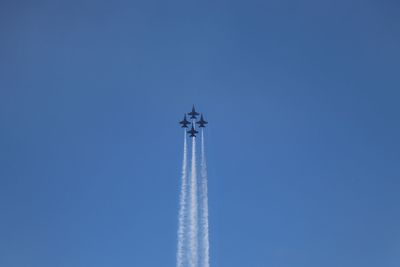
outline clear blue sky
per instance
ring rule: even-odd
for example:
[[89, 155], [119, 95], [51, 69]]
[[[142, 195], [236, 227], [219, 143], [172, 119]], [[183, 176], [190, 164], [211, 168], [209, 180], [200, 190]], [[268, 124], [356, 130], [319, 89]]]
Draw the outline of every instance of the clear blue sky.
[[372, 1], [327, 0], [291, 1], [284, 0], [264, 1], [130, 1], [124, 0], [6, 1], [0, 4], [0, 267], [166, 267], [175, 265], [179, 180], [182, 155], [182, 132], [177, 123], [194, 102], [210, 122], [206, 133], [210, 194], [211, 263], [213, 267], [400, 267], [400, 74], [400, 3], [394, 0]]

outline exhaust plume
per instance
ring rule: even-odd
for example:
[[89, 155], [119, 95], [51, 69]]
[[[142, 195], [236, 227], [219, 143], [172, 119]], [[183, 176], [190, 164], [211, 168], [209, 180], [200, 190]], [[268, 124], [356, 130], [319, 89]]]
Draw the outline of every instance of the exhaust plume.
[[189, 251], [190, 249], [189, 259], [190, 267], [198, 267], [198, 218], [197, 187], [196, 161], [196, 141], [195, 137], [192, 137], [192, 151], [191, 168], [190, 191], [190, 208], [189, 215], [190, 213], [189, 220], [190, 225], [189, 234]]
[[201, 173], [201, 185], [200, 189], [201, 207], [201, 256], [200, 254], [202, 267], [209, 267], [209, 223], [208, 218], [209, 220], [208, 207], [208, 180], [206, 162], [205, 151], [204, 133], [202, 129], [201, 136], [201, 160], [200, 164], [201, 170], [200, 175]]
[[178, 227], [178, 233], [177, 231], [178, 238], [177, 253], [176, 258], [177, 256], [177, 267], [184, 267], [186, 235], [186, 221], [187, 217], [186, 213], [187, 203], [186, 204], [187, 198], [187, 144], [186, 131], [184, 131], [184, 140], [183, 159], [182, 168], [181, 183], [181, 187], [179, 203]]

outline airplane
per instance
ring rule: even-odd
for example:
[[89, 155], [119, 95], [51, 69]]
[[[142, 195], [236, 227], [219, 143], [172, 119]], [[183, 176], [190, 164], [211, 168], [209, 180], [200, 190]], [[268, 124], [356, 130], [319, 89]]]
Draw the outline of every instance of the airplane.
[[196, 116], [200, 114], [196, 112], [195, 109], [194, 105], [193, 104], [192, 111], [187, 114], [190, 115], [190, 119], [197, 119], [197, 117]]
[[180, 126], [183, 128], [188, 128], [188, 126], [187, 125], [191, 122], [187, 121], [186, 117], [186, 113], [184, 116], [184, 119], [178, 123], [182, 125]]
[[203, 119], [203, 115], [201, 114], [200, 120], [197, 122], [195, 123], [200, 125], [198, 126], [201, 128], [205, 128], [205, 124], [208, 124], [208, 122]]
[[196, 134], [199, 132], [194, 129], [194, 125], [192, 122], [191, 130], [190, 130], [186, 132], [190, 134], [189, 137], [196, 137]]

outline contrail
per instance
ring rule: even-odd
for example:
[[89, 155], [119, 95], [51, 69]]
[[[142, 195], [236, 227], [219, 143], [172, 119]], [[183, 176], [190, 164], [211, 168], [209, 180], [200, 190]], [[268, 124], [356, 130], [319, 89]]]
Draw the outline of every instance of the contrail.
[[201, 136], [201, 161], [200, 165], [201, 169], [201, 186], [200, 190], [201, 202], [201, 248], [202, 248], [200, 256], [202, 260], [202, 267], [209, 267], [209, 225], [208, 216], [209, 218], [208, 209], [208, 180], [206, 162], [205, 151], [204, 133], [202, 129]]
[[182, 170], [181, 183], [181, 187], [179, 205], [178, 226], [178, 230], [177, 234], [178, 236], [177, 253], [176, 258], [177, 256], [177, 267], [184, 267], [185, 251], [186, 233], [185, 235], [186, 229], [186, 216], [187, 183], [187, 152], [186, 129], [184, 132], [184, 146]]
[[190, 248], [189, 261], [190, 267], [198, 267], [198, 214], [197, 191], [197, 185], [196, 162], [196, 144], [195, 137], [192, 137], [192, 151], [191, 168], [190, 191], [190, 215], [189, 220], [190, 224], [189, 235], [189, 250]]

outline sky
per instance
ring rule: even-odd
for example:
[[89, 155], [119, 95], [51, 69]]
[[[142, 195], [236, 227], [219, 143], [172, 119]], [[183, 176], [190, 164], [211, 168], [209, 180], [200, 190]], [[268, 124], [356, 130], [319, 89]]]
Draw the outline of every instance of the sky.
[[209, 122], [205, 135], [209, 183], [210, 236], [210, 260], [213, 267], [395, 267], [400, 266], [400, 104], [400, 3], [393, 0], [215, 1], [54, 0], [48, 1], [2, 0], [0, 7], [0, 267], [148, 267], [175, 266], [176, 240], [179, 188], [184, 133], [177, 123], [194, 103]]

